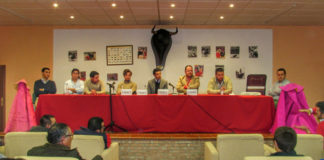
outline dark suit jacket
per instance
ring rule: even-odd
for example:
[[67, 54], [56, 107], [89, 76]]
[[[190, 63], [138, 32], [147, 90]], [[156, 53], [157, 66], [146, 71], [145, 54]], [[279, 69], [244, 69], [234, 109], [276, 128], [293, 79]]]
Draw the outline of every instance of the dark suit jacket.
[[[149, 80], [148, 83], [147, 87], [148, 93], [149, 94], [158, 94], [156, 93], [155, 92], [155, 79], [151, 79], [153, 80]], [[161, 78], [159, 89], [168, 89], [168, 82], [165, 80]]]

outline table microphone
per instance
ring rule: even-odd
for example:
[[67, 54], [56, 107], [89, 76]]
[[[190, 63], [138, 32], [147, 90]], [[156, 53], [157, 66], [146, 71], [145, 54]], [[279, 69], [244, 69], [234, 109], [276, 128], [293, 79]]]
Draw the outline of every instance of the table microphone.
[[168, 85], [174, 88], [176, 87], [172, 84], [170, 83], [169, 83]]

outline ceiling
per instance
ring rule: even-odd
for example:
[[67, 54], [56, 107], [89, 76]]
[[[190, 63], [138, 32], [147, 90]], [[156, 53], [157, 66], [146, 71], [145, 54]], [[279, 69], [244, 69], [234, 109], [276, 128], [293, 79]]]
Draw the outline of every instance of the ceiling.
[[[93, 25], [97, 26], [106, 25], [152, 25], [156, 24], [161, 25], [324, 25], [324, 0], [0, 0], [0, 25]], [[55, 1], [60, 5], [56, 8], [52, 7]], [[117, 6], [115, 7], [110, 6], [114, 1]], [[228, 6], [232, 3], [234, 4], [234, 9]], [[170, 5], [172, 3], [176, 5], [173, 9]], [[120, 15], [124, 15], [124, 19], [120, 19]], [[171, 21], [170, 17], [171, 15], [175, 17]], [[73, 15], [74, 19], [68, 18]], [[224, 19], [219, 18], [224, 15]]]

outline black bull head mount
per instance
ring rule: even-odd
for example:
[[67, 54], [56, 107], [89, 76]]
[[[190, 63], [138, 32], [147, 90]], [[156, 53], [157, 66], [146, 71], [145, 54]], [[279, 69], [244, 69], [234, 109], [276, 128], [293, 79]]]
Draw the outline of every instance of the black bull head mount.
[[153, 35], [151, 41], [152, 48], [155, 56], [156, 63], [156, 67], [162, 69], [164, 68], [167, 55], [172, 45], [172, 40], [171, 36], [174, 35], [178, 33], [178, 29], [177, 27], [175, 32], [170, 32], [164, 29], [160, 29], [156, 31], [155, 30], [155, 25], [152, 29], [152, 33]]

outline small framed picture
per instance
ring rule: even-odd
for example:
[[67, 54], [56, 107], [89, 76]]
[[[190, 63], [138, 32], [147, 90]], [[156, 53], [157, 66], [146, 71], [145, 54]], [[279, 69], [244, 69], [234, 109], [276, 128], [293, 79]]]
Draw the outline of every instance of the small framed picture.
[[197, 57], [197, 46], [188, 46], [188, 57]]
[[77, 59], [77, 50], [72, 50], [74, 51], [68, 51], [68, 58], [70, 62], [76, 61]]
[[96, 59], [96, 52], [84, 52], [84, 60], [87, 61], [95, 61]]
[[147, 57], [147, 47], [138, 47], [138, 59], [146, 59]]
[[107, 80], [110, 81], [118, 81], [118, 73], [108, 73], [107, 76]]

